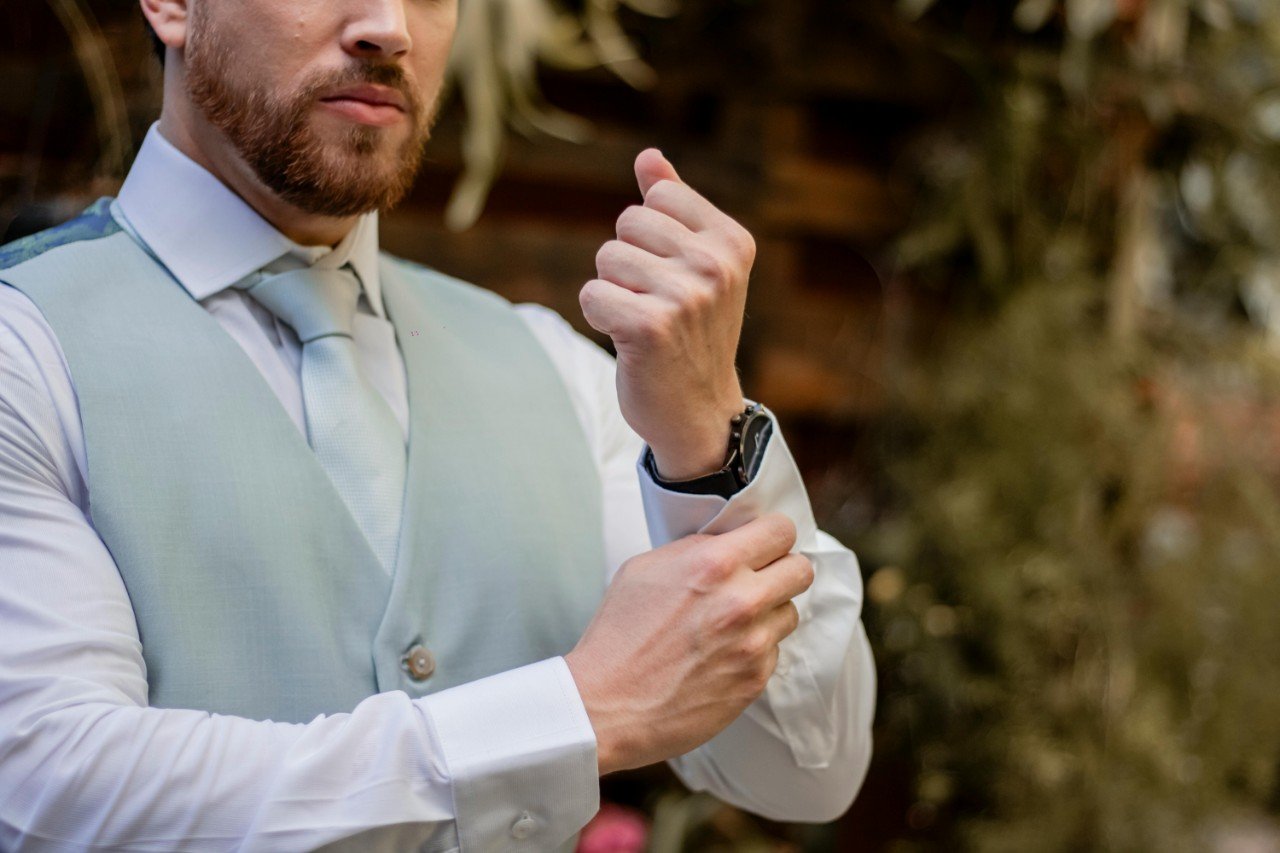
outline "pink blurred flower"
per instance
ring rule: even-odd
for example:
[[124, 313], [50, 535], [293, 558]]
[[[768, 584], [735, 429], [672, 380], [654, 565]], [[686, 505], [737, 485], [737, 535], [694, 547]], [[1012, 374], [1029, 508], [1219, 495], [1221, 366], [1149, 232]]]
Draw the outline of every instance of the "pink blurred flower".
[[583, 829], [580, 835], [576, 853], [643, 853], [648, 837], [648, 824], [644, 814], [637, 810], [611, 803], [603, 803], [600, 810]]

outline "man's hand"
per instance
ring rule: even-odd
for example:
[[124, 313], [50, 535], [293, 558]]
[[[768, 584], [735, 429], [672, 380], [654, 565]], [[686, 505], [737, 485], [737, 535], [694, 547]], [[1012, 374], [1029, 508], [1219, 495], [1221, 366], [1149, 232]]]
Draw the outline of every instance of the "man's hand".
[[644, 203], [626, 209], [617, 221], [617, 239], [606, 242], [597, 255], [597, 278], [586, 283], [579, 296], [586, 322], [612, 338], [618, 354], [617, 386], [621, 412], [629, 424], [652, 449], [659, 474], [666, 480], [690, 479], [717, 471], [724, 461], [732, 417], [743, 410], [743, 397], [735, 365], [750, 270], [755, 256], [755, 243], [749, 232], [684, 183], [660, 152], [649, 148], [636, 157], [635, 170]]
[[762, 693], [778, 662], [778, 643], [798, 627], [798, 612], [791, 599], [811, 586], [815, 570], [803, 554], [788, 554], [796, 540], [795, 526], [785, 515], [769, 514], [719, 536], [693, 535], [636, 557], [623, 564], [605, 594], [603, 602], [575, 648], [565, 656], [597, 736], [600, 774], [642, 766], [686, 753], [719, 733]]

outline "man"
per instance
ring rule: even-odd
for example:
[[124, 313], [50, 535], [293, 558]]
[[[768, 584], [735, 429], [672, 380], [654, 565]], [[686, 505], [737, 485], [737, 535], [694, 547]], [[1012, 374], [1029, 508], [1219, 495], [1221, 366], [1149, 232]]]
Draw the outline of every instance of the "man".
[[174, 850], [567, 850], [598, 807], [600, 775], [665, 760], [688, 785], [775, 820], [830, 821], [848, 808], [868, 765], [875, 675], [859, 616], [861, 585], [854, 555], [815, 526], [803, 484], [768, 412], [745, 401], [733, 368], [753, 247], [748, 233], [681, 181], [670, 162], [650, 149], [635, 161], [643, 203], [625, 211], [581, 295], [586, 320], [617, 343], [616, 363], [547, 309], [520, 306], [377, 251], [377, 214], [408, 189], [434, 116], [457, 14], [456, 0], [145, 0], [141, 8], [165, 51], [163, 108], [120, 192], [66, 225], [0, 249], [0, 486], [0, 848]]

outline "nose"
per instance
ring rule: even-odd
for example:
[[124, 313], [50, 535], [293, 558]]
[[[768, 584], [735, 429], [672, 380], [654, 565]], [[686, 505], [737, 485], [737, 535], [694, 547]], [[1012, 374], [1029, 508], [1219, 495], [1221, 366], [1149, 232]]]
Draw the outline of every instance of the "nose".
[[362, 58], [385, 57], [401, 57], [413, 46], [407, 27], [404, 5], [405, 0], [359, 0], [352, 5], [352, 11], [342, 37], [342, 48], [350, 55]]

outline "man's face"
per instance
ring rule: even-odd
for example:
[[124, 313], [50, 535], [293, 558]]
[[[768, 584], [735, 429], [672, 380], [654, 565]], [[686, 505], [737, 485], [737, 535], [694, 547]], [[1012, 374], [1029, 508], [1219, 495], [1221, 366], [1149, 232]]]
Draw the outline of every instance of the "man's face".
[[407, 192], [418, 169], [437, 109], [447, 58], [456, 23], [457, 0], [192, 0], [184, 63], [188, 96], [210, 124], [221, 131], [267, 187], [292, 205], [310, 213], [342, 218], [395, 204]]

